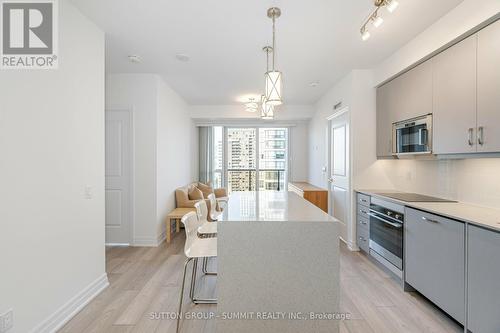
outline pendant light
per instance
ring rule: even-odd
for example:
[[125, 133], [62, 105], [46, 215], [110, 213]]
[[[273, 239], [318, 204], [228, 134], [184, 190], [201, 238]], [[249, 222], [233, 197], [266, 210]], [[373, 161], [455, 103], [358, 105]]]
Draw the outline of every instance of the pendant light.
[[275, 70], [275, 57], [276, 53], [275, 36], [275, 20], [281, 16], [281, 11], [278, 7], [273, 7], [268, 9], [267, 16], [272, 19], [273, 25], [273, 37], [272, 48], [273, 52], [272, 67], [271, 71], [268, 70], [265, 75], [265, 98], [267, 103], [274, 106], [276, 105], [280, 105], [283, 103], [282, 96], [282, 72]]
[[274, 105], [272, 105], [268, 104], [266, 100], [265, 95], [262, 95], [261, 100], [261, 119], [266, 120], [273, 120], [274, 118]]
[[[261, 95], [261, 118], [264, 120], [270, 120], [274, 119], [274, 105], [268, 103], [267, 99], [265, 95]], [[266, 73], [270, 72], [269, 71], [269, 53], [273, 53], [273, 48], [270, 46], [265, 46], [263, 49], [264, 52], [266, 52]]]

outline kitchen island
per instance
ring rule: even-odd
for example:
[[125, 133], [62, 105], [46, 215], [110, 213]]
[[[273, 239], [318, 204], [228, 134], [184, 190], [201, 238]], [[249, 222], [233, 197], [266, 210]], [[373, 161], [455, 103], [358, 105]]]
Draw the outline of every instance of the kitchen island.
[[263, 192], [232, 192], [224, 216], [218, 227], [218, 281], [217, 332], [338, 332], [338, 324], [343, 315], [339, 313], [339, 242], [337, 221], [318, 208], [294, 193], [267, 191]]

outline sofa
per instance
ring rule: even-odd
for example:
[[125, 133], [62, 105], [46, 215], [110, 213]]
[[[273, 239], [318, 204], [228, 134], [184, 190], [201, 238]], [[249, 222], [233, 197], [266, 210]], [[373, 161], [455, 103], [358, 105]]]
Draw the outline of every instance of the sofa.
[[[194, 204], [200, 200], [191, 200], [189, 197], [189, 193], [194, 187], [198, 188], [198, 186], [207, 185], [198, 183], [199, 182], [194, 182], [187, 185], [176, 189], [175, 193], [176, 201], [176, 208], [194, 208]], [[218, 200], [222, 200], [227, 201], [227, 190], [224, 188], [220, 188], [218, 189], [214, 189], [213, 192]], [[208, 208], [208, 212], [211, 209], [210, 202], [207, 198], [204, 198]], [[216, 208], [219, 211], [223, 211], [219, 204]], [[210, 217], [207, 218], [211, 221]]]

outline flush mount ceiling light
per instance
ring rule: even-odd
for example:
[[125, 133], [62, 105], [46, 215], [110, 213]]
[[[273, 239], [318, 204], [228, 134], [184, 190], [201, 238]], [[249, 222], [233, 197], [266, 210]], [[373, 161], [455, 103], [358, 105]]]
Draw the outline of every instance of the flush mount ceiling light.
[[255, 102], [255, 98], [251, 97], [247, 103], [245, 103], [245, 111], [253, 113], [257, 111], [259, 107], [259, 106], [257, 102]]
[[190, 56], [186, 54], [180, 53], [175, 55], [176, 59], [182, 62], [188, 62], [190, 60]]
[[282, 96], [282, 73], [275, 69], [276, 48], [275, 27], [275, 20], [281, 16], [281, 10], [276, 7], [270, 7], [267, 12], [267, 16], [272, 19], [273, 24], [272, 27], [273, 34], [272, 51], [273, 56], [272, 59], [272, 70], [268, 69], [265, 75], [265, 93], [266, 103], [273, 105], [280, 105], [283, 103]]
[[389, 12], [392, 13], [395, 11], [399, 4], [398, 0], [374, 0], [374, 4], [375, 8], [368, 17], [365, 21], [360, 30], [362, 40], [365, 41], [369, 39], [371, 35], [368, 29], [368, 26], [370, 23], [376, 28], [380, 27], [384, 21], [382, 17], [380, 16], [380, 12], [381, 8], [386, 7]]
[[130, 62], [135, 63], [141, 63], [142, 60], [141, 60], [140, 56], [136, 55], [129, 55], [128, 58]]
[[262, 95], [261, 100], [261, 119], [266, 120], [273, 120], [274, 118], [274, 112], [275, 106], [268, 103], [267, 103], [265, 95]]

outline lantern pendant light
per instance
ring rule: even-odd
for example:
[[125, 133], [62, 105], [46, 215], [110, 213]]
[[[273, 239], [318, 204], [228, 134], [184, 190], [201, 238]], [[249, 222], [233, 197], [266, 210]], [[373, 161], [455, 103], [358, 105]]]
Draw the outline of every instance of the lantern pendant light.
[[[274, 105], [268, 103], [265, 95], [261, 95], [261, 118], [264, 120], [270, 120], [274, 119]], [[263, 49], [264, 52], [266, 52], [266, 73], [269, 72], [269, 53], [273, 53], [273, 48], [270, 46], [265, 46]]]
[[281, 16], [281, 11], [278, 7], [273, 7], [268, 9], [267, 16], [272, 19], [273, 25], [273, 39], [272, 48], [273, 52], [272, 65], [272, 70], [270, 71], [268, 70], [265, 75], [265, 97], [267, 104], [275, 106], [283, 104], [282, 93], [282, 72], [275, 70], [275, 57], [276, 53], [275, 36], [275, 20]]

